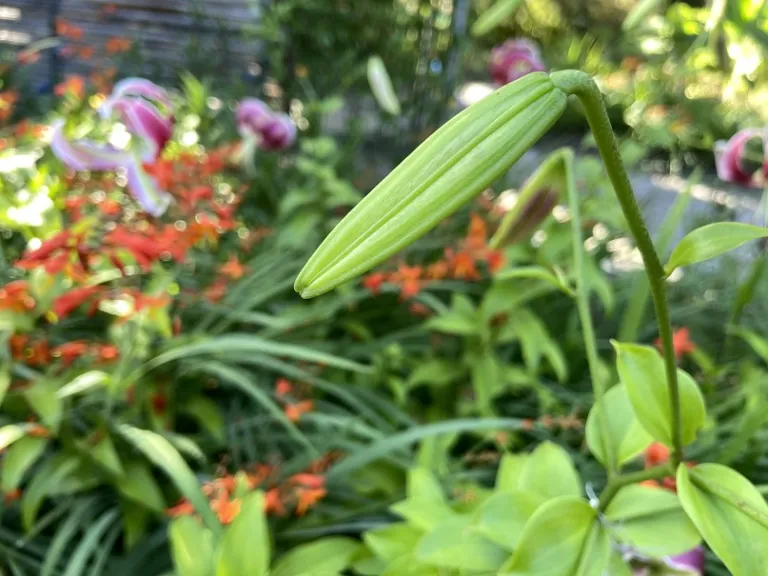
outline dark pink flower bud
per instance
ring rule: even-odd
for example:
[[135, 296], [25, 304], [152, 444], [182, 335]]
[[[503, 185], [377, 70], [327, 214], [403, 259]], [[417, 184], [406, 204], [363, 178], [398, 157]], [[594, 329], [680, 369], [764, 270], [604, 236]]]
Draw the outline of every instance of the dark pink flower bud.
[[296, 127], [288, 115], [272, 111], [265, 103], [260, 100], [251, 98], [243, 100], [236, 111], [236, 120], [239, 131], [244, 138], [255, 138], [260, 149], [273, 151], [288, 148], [296, 139]]
[[537, 46], [532, 42], [526, 39], [512, 39], [493, 49], [491, 53], [489, 68], [490, 74], [498, 85], [505, 85], [518, 79], [532, 72], [547, 70]]
[[714, 150], [716, 167], [718, 176], [722, 181], [760, 188], [764, 183], [755, 178], [755, 173], [748, 170], [744, 163], [747, 144], [754, 139], [763, 139], [764, 157], [762, 171], [764, 177], [768, 177], [768, 150], [765, 143], [768, 129], [745, 129], [738, 132], [729, 141], [716, 141]]

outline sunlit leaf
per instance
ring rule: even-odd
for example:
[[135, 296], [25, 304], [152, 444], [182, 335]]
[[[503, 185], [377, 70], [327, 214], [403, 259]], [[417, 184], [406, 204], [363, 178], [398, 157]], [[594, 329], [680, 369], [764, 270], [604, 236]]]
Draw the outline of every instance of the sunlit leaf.
[[[614, 342], [613, 345], [617, 352], [617, 367], [621, 381], [625, 385], [635, 416], [642, 426], [653, 438], [669, 447], [673, 446], [672, 431], [672, 412], [663, 359], [655, 349], [649, 346], [630, 344], [622, 344]], [[705, 423], [706, 411], [702, 394], [696, 382], [685, 372], [678, 369], [678, 384], [682, 408], [681, 419], [682, 442], [687, 445], [695, 440], [697, 432]]]
[[[590, 411], [586, 425], [586, 440], [591, 451], [600, 462], [614, 467], [625, 463], [640, 454], [653, 440], [638, 422], [634, 414], [625, 385], [621, 384], [613, 387], [607, 392], [600, 402], [594, 405]], [[604, 439], [610, 441], [613, 448], [611, 452], [615, 461], [607, 463], [603, 448]], [[604, 419], [608, 421], [608, 434], [602, 431]]]
[[665, 268], [667, 275], [679, 267], [701, 262], [721, 255], [749, 241], [768, 236], [768, 228], [734, 222], [720, 222], [700, 227], [687, 234], [674, 249]]
[[685, 511], [710, 547], [724, 563], [733, 576], [751, 576], [763, 573], [768, 565], [768, 506], [760, 493], [746, 478], [730, 468], [715, 464], [701, 464], [690, 470], [682, 463], [677, 470], [677, 487], [680, 500]]

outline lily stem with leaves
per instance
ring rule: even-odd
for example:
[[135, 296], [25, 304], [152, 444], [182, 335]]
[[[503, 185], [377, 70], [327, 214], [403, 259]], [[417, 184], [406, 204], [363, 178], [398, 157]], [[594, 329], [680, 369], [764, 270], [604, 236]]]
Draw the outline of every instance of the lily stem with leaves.
[[643, 259], [645, 271], [647, 275], [658, 323], [670, 399], [673, 443], [672, 464], [676, 468], [683, 459], [681, 420], [681, 410], [676, 361], [673, 344], [673, 334], [666, 292], [666, 273], [657, 253], [635, 198], [629, 178], [621, 159], [617, 144], [599, 88], [587, 73], [575, 71], [564, 71], [551, 74], [552, 81], [566, 93], [577, 97], [581, 103], [598, 149], [630, 230]]

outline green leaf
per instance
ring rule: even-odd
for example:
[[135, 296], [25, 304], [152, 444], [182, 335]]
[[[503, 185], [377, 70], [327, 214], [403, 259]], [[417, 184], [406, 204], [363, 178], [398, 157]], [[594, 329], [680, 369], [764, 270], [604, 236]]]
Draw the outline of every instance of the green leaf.
[[635, 549], [647, 556], [658, 557], [678, 555], [694, 548], [700, 543], [701, 537], [696, 528], [684, 512], [677, 496], [672, 492], [658, 488], [635, 485], [630, 485], [621, 489], [605, 510], [605, 525], [614, 539]]
[[462, 370], [457, 363], [439, 359], [430, 359], [432, 360], [420, 361], [409, 377], [408, 382], [409, 387], [413, 387], [420, 384], [435, 385], [445, 385], [455, 380], [461, 376]]
[[464, 570], [485, 571], [497, 570], [509, 555], [505, 550], [474, 531], [471, 525], [471, 517], [463, 516], [444, 521], [431, 531], [421, 538], [417, 546], [415, 555], [417, 560], [440, 567]]
[[383, 527], [366, 531], [363, 535], [363, 540], [367, 547], [378, 557], [390, 562], [411, 552], [415, 547], [417, 543], [424, 533], [423, 531], [413, 526], [403, 523], [394, 523]]
[[163, 436], [147, 430], [142, 430], [126, 424], [119, 424], [118, 429], [125, 439], [131, 443], [155, 465], [163, 470], [174, 483], [179, 491], [194, 507], [197, 513], [201, 515], [206, 525], [214, 532], [218, 532], [220, 526], [216, 517], [210, 509], [208, 501], [202, 493], [198, 480], [179, 453]]
[[[617, 352], [617, 368], [621, 381], [626, 387], [633, 410], [637, 419], [643, 427], [653, 438], [669, 447], [673, 446], [671, 407], [663, 359], [655, 349], [649, 346], [612, 342]], [[690, 444], [695, 440], [697, 432], [705, 423], [706, 413], [703, 396], [696, 382], [685, 371], [677, 370], [678, 384], [682, 409], [681, 418], [682, 440], [684, 445]]]
[[752, 330], [737, 326], [733, 326], [730, 330], [744, 340], [761, 359], [768, 365], [768, 341]]
[[270, 537], [264, 512], [264, 498], [262, 492], [258, 491], [250, 494], [243, 498], [240, 511], [232, 524], [227, 529], [219, 549], [216, 576], [263, 576], [267, 574], [270, 563]]
[[512, 557], [501, 569], [500, 574], [508, 576], [601, 576], [609, 560], [610, 548], [610, 539], [597, 520], [597, 512], [586, 502], [578, 498], [565, 496], [548, 501], [537, 510], [526, 525], [521, 536], [519, 544]]
[[198, 520], [190, 516], [182, 516], [172, 521], [169, 527], [169, 537], [173, 562], [177, 576], [212, 576], [214, 565], [214, 540], [213, 533], [202, 525]]
[[333, 467], [327, 474], [327, 478], [335, 480], [343, 478], [368, 464], [406, 447], [425, 438], [451, 433], [472, 432], [487, 430], [524, 429], [524, 420], [510, 418], [486, 418], [482, 419], [465, 419], [451, 420], [420, 426], [413, 426], [403, 432], [389, 436], [366, 446], [352, 454]]
[[500, 369], [495, 354], [490, 348], [484, 347], [481, 351], [470, 357], [472, 384], [474, 395], [475, 404], [480, 414], [487, 417], [493, 415], [492, 398], [501, 390]]
[[226, 436], [224, 420], [221, 411], [216, 403], [209, 399], [201, 395], [196, 395], [188, 401], [182, 406], [181, 410], [193, 417], [202, 428], [206, 430], [217, 440], [221, 442], [225, 440]]
[[202, 355], [215, 354], [225, 352], [229, 354], [240, 352], [247, 353], [259, 353], [321, 364], [340, 369], [363, 374], [371, 374], [371, 368], [349, 360], [306, 347], [267, 340], [252, 335], [242, 334], [227, 334], [227, 335], [185, 345], [174, 348], [157, 356], [147, 363], [144, 369], [149, 370], [170, 362]]
[[529, 456], [528, 454], [514, 454], [506, 453], [502, 456], [496, 478], [495, 491], [503, 491], [516, 492], [520, 490], [520, 480], [526, 463]]
[[116, 482], [116, 486], [122, 495], [131, 500], [144, 506], [149, 509], [159, 513], [163, 511], [166, 507], [166, 501], [149, 467], [144, 463], [138, 460], [134, 460], [126, 463], [124, 467], [124, 474]]
[[411, 524], [422, 530], [431, 530], [442, 522], [455, 516], [454, 512], [448, 505], [443, 494], [442, 488], [430, 470], [423, 468], [415, 468], [408, 471], [407, 488], [407, 499], [392, 506], [391, 510], [405, 519]]
[[[591, 451], [600, 462], [613, 469], [636, 457], [652, 443], [653, 439], [638, 422], [632, 409], [626, 386], [621, 384], [611, 388], [599, 402], [593, 406], [589, 414], [586, 425], [586, 440]], [[612, 453], [616, 461], [608, 463], [603, 452], [603, 438], [608, 438], [613, 448]], [[602, 430], [602, 424], [605, 418], [608, 423], [608, 433], [604, 434]], [[605, 409], [605, 416], [601, 414]]]
[[497, 280], [507, 280], [521, 278], [537, 279], [548, 283], [570, 296], [574, 296], [575, 294], [561, 273], [553, 273], [546, 269], [540, 266], [525, 266], [502, 270], [493, 276]]
[[61, 401], [57, 396], [57, 387], [55, 383], [51, 381], [40, 379], [24, 390], [23, 394], [29, 405], [40, 417], [43, 423], [49, 428], [54, 431], [58, 430], [62, 414], [62, 406]]
[[280, 558], [270, 573], [270, 576], [337, 576], [350, 565], [355, 554], [360, 550], [361, 546], [359, 542], [350, 538], [336, 537], [330, 537], [296, 547]]
[[367, 75], [369, 84], [374, 97], [381, 108], [390, 114], [395, 116], [399, 115], [401, 111], [399, 101], [392, 85], [392, 82], [382, 59], [377, 54], [369, 58], [367, 65]]
[[64, 398], [84, 392], [94, 388], [99, 387], [109, 382], [110, 376], [105, 372], [93, 370], [80, 375], [58, 390], [56, 394], [59, 399]]
[[4, 449], [24, 436], [27, 429], [27, 425], [9, 424], [0, 428], [0, 451]]
[[493, 5], [481, 13], [471, 28], [471, 36], [478, 37], [483, 35], [494, 29], [506, 19], [512, 17], [521, 3], [521, 0], [497, 0]]
[[746, 478], [730, 468], [715, 464], [702, 464], [690, 470], [682, 463], [677, 470], [677, 483], [678, 495], [685, 511], [710, 547], [723, 562], [733, 576], [752, 576], [764, 573], [768, 562], [768, 506], [760, 493]]
[[547, 499], [556, 498], [562, 496], [580, 496], [582, 492], [582, 483], [569, 455], [562, 447], [548, 441], [540, 444], [529, 456], [521, 473], [519, 484], [519, 490], [538, 494]]
[[85, 445], [84, 447], [88, 456], [101, 466], [107, 471], [116, 476], [121, 476], [124, 472], [123, 468], [111, 437], [107, 432], [95, 445]]
[[474, 521], [474, 530], [496, 544], [511, 552], [517, 547], [523, 529], [533, 513], [547, 500], [540, 495], [532, 492], [495, 491], [493, 495], [484, 502], [476, 513]]
[[31, 529], [38, 511], [43, 501], [64, 479], [75, 471], [80, 464], [79, 460], [61, 453], [58, 457], [48, 460], [34, 477], [22, 496], [21, 507], [22, 524], [27, 531]]
[[45, 449], [48, 444], [48, 439], [36, 437], [22, 437], [9, 448], [5, 454], [2, 467], [2, 488], [3, 492], [9, 492], [19, 487], [25, 474], [29, 469], [38, 459]]
[[414, 554], [407, 554], [396, 559], [387, 565], [385, 570], [379, 576], [442, 576], [446, 572], [438, 567], [420, 562]]
[[671, 274], [676, 268], [704, 261], [716, 257], [740, 246], [746, 242], [768, 236], [768, 228], [741, 223], [731, 222], [721, 222], [703, 226], [694, 230], [685, 236], [674, 249], [665, 268], [666, 274]]
[[509, 169], [552, 125], [565, 109], [567, 97], [544, 73], [533, 73], [503, 87], [453, 118], [437, 130], [355, 206], [329, 234], [301, 271], [294, 287], [305, 299], [322, 294], [365, 272], [418, 239], [486, 188]]
[[89, 526], [70, 559], [62, 576], [82, 576], [84, 573], [90, 559], [97, 554], [100, 548], [103, 544], [102, 539], [110, 527], [118, 519], [119, 509], [113, 508], [102, 514], [93, 524]]
[[476, 319], [468, 317], [452, 310], [431, 318], [425, 323], [425, 327], [432, 330], [449, 334], [468, 336], [478, 334], [482, 327]]
[[4, 363], [0, 366], [0, 403], [1, 405], [8, 390], [10, 386], [11, 380], [10, 368], [8, 364]]

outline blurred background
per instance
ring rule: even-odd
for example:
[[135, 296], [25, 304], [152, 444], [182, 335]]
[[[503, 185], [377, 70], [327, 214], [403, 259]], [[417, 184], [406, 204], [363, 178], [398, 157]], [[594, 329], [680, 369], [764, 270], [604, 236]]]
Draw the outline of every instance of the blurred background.
[[[424, 489], [457, 514], [474, 514], [490, 496], [502, 458], [551, 440], [578, 485], [588, 496], [606, 485], [605, 473], [590, 451], [584, 425], [594, 398], [571, 284], [574, 280], [573, 242], [583, 243], [601, 375], [612, 384], [618, 381], [610, 339], [654, 345], [658, 335], [641, 260], [601, 164], [580, 106], [573, 101], [556, 124], [500, 181], [425, 237], [369, 273], [318, 299], [303, 302], [291, 287], [307, 258], [344, 215], [438, 127], [494, 90], [531, 73], [579, 68], [593, 76], [600, 87], [642, 210], [662, 257], [687, 233], [705, 222], [765, 223], [768, 2], [756, 0], [0, 0], [0, 491], [0, 575], [213, 576], [182, 561], [186, 549], [205, 556], [207, 537], [183, 519], [201, 518], [212, 531], [230, 528], [253, 493], [267, 517], [241, 534], [236, 546], [257, 549], [260, 560], [228, 576], [498, 574], [494, 560], [467, 567], [449, 551], [462, 541], [471, 557], [498, 558], [498, 540], [464, 540], [435, 520], [435, 509], [409, 511], [397, 504]], [[730, 464], [767, 493], [768, 307], [762, 240], [713, 261], [676, 271], [669, 279], [677, 360], [698, 382], [711, 412], [688, 457]], [[583, 238], [574, 240], [569, 206], [561, 190], [526, 190], [524, 183], [550, 153], [565, 146], [574, 149]], [[663, 559], [630, 553], [618, 574], [678, 574]], [[629, 464], [636, 471], [665, 457], [648, 441]], [[696, 548], [707, 560], [688, 574], [729, 574], [713, 553]], [[415, 544], [438, 528], [447, 543], [427, 550]], [[500, 222], [511, 212], [513, 227], [497, 239]]]

